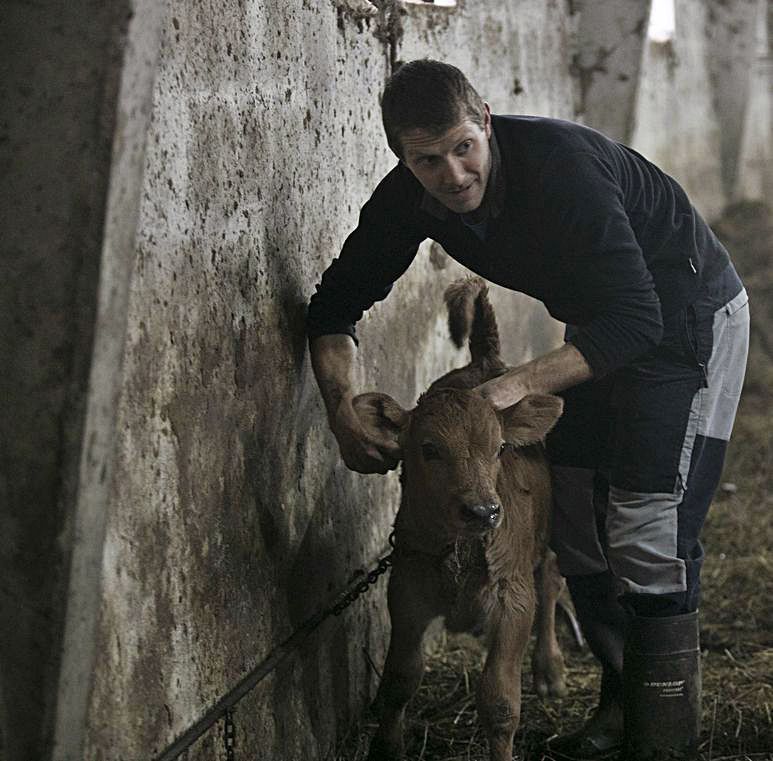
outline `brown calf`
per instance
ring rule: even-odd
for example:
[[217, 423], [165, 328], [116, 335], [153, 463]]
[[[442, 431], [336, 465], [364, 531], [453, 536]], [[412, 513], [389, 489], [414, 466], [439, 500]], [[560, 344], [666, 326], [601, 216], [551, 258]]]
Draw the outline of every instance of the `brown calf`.
[[499, 356], [499, 342], [495, 318], [483, 280], [473, 278], [452, 284], [446, 293], [452, 337], [460, 347], [468, 334], [472, 360], [468, 366], [453, 371], [434, 382], [411, 412], [405, 412], [390, 396], [366, 393], [356, 399], [357, 410], [373, 425], [388, 428], [399, 435], [403, 450], [402, 499], [395, 525], [395, 557], [387, 594], [392, 627], [391, 641], [377, 701], [382, 711], [381, 722], [370, 748], [369, 761], [403, 758], [403, 720], [406, 704], [419, 685], [423, 673], [422, 638], [432, 618], [443, 616], [449, 631], [485, 631], [488, 653], [478, 691], [478, 713], [488, 735], [491, 761], [510, 760], [520, 713], [521, 665], [537, 607], [538, 637], [533, 664], [535, 687], [540, 694], [564, 694], [563, 661], [554, 633], [554, 610], [561, 583], [546, 551], [550, 505], [550, 478], [541, 440], [561, 415], [562, 401], [554, 396], [531, 396], [501, 413], [470, 389], [506, 370]]

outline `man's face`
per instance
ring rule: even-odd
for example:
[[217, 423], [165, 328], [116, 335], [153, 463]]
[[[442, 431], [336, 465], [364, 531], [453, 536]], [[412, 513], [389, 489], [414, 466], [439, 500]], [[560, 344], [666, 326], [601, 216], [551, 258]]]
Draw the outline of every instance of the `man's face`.
[[438, 137], [420, 129], [409, 130], [400, 137], [403, 154], [403, 161], [430, 195], [452, 211], [461, 214], [470, 213], [479, 207], [483, 199], [491, 168], [491, 155], [488, 141], [491, 134], [491, 119], [489, 107], [486, 103], [483, 128], [467, 118]]

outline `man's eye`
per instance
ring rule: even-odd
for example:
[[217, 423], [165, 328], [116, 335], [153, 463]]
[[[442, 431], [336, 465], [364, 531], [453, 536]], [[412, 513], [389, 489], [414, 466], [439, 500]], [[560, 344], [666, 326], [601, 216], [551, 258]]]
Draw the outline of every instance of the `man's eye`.
[[425, 443], [421, 445], [422, 457], [426, 460], [440, 460], [440, 454], [436, 446], [430, 443]]
[[459, 154], [463, 154], [467, 152], [470, 148], [472, 145], [472, 141], [469, 140], [464, 142], [458, 147], [458, 152]]

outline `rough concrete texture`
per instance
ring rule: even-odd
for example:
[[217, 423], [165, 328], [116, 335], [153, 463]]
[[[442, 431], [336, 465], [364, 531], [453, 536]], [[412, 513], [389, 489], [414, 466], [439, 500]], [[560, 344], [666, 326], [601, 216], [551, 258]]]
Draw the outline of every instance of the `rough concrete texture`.
[[124, 25], [120, 39], [121, 64], [120, 83], [114, 106], [113, 146], [105, 206], [95, 324], [79, 467], [78, 490], [71, 521], [69, 585], [66, 600], [66, 616], [57, 696], [53, 759], [82, 759], [89, 698], [96, 653], [96, 633], [102, 598], [101, 568], [105, 547], [106, 509], [113, 471], [113, 454], [117, 420], [117, 402], [122, 386], [122, 365], [128, 313], [129, 287], [134, 261], [152, 91], [159, 49], [160, 10], [163, 6], [152, 0], [133, 0], [122, 14]]
[[572, 72], [576, 79], [576, 94], [575, 111], [578, 119], [621, 142], [629, 143], [631, 139], [643, 46], [646, 36], [651, 0], [578, 0], [572, 4], [578, 17], [577, 28], [577, 48], [572, 58]]
[[724, 195], [728, 198], [733, 194], [738, 177], [739, 159], [746, 120], [749, 115], [747, 107], [753, 82], [752, 73], [759, 55], [757, 30], [759, 17], [759, 10], [767, 6], [766, 0], [736, 0], [732, 4], [722, 0], [711, 0], [708, 4], [706, 35], [710, 51], [708, 58], [710, 80], [712, 87], [716, 117], [720, 132], [721, 175]]
[[[397, 503], [397, 476], [356, 476], [340, 463], [308, 364], [303, 324], [306, 299], [379, 178], [394, 164], [381, 132], [377, 97], [394, 61], [428, 55], [457, 62], [497, 110], [573, 117], [572, 52], [614, 44], [601, 34], [622, 35], [624, 15], [590, 40], [576, 2], [530, 0], [460, 1], [454, 9], [379, 1], [178, 0], [150, 5], [81, 2], [2, 4], [3, 102], [11, 106], [1, 125], [5, 262], [1, 344], [10, 369], [2, 375], [1, 549], [0, 750], [12, 759], [40, 758], [53, 724], [53, 693], [61, 670], [57, 761], [131, 761], [152, 758], [383, 550]], [[326, 622], [296, 656], [265, 679], [236, 709], [237, 744], [243, 754], [279, 759], [322, 758], [373, 694], [376, 680], [363, 651], [380, 664], [387, 640], [383, 584], [341, 617]], [[710, 214], [723, 199], [722, 156], [705, 31], [709, 8], [696, 0], [683, 0], [677, 8], [677, 36], [671, 48], [646, 45], [634, 143], [674, 173]], [[430, 380], [467, 357], [448, 345], [441, 294], [463, 270], [427, 241], [409, 272], [362, 323], [358, 387], [383, 390], [409, 406]], [[532, 300], [497, 290], [495, 294], [506, 358], [516, 363], [556, 343], [559, 329]], [[630, 104], [632, 85], [617, 76], [632, 71], [636, 36], [623, 36], [613, 56], [615, 70], [594, 72]], [[752, 134], [748, 115], [740, 155], [754, 156], [756, 135], [769, 136], [769, 102], [751, 92], [746, 113], [763, 113], [767, 126]], [[142, 8], [145, 29], [130, 65], [123, 63], [128, 8]], [[223, 758], [221, 725], [199, 740], [188, 759]], [[161, 54], [149, 107], [148, 93], [153, 25], [160, 26]], [[59, 660], [70, 552], [73, 560], [64, 657]], [[142, 161], [143, 115], [150, 117], [147, 152]], [[586, 81], [587, 105], [605, 90]], [[135, 235], [133, 273], [122, 270]], [[114, 122], [120, 79], [129, 85]], [[77, 726], [85, 697], [87, 720]]]
[[[339, 461], [309, 368], [304, 337], [304, 306], [314, 283], [356, 220], [359, 207], [393, 162], [381, 133], [378, 98], [393, 47], [378, 31], [379, 19], [358, 20], [328, 4], [226, 3], [205, 6], [193, 1], [170, 3], [163, 25], [162, 56], [156, 84], [136, 266], [132, 282], [125, 374], [105, 551], [103, 607], [87, 758], [138, 759], [158, 752], [384, 548], [396, 503], [396, 477], [352, 475]], [[322, 758], [376, 686], [361, 649], [380, 663], [386, 643], [383, 586], [343, 616], [325, 624], [298, 656], [261, 684], [236, 712], [238, 742], [268, 758]], [[444, 324], [441, 291], [462, 270], [428, 245], [385, 303], [372, 310], [361, 327], [361, 389], [380, 388], [410, 405], [428, 382], [464, 356], [450, 351]], [[495, 26], [497, 14], [514, 26], [515, 14], [502, 2], [498, 10], [469, 8], [442, 24], [430, 18], [403, 18], [412, 56], [423, 34], [432, 50], [441, 55], [464, 42], [476, 55], [456, 57], [502, 110], [512, 94], [494, 87], [511, 37]], [[540, 2], [519, 3], [528, 24], [517, 56], [540, 51], [523, 75], [543, 111], [570, 114], [570, 85], [561, 79], [561, 8], [556, 3], [549, 24]], [[533, 350], [534, 341], [523, 326], [505, 323], [503, 333], [520, 337], [514, 360]], [[221, 742], [216, 730], [198, 746], [199, 758], [210, 758]], [[555, 97], [536, 87], [540, 80], [552, 82]], [[534, 309], [510, 309], [528, 323]], [[552, 327], [542, 344], [556, 338]]]
[[665, 42], [648, 41], [645, 47], [632, 142], [634, 147], [678, 180], [700, 211], [708, 218], [716, 216], [725, 204], [721, 172], [720, 126], [715, 114], [708, 59], [711, 53], [705, 33], [708, 16], [708, 5], [700, 0], [680, 0], [675, 7], [676, 30], [673, 40]]
[[730, 189], [730, 201], [748, 199], [770, 199], [773, 193], [773, 103], [771, 83], [773, 76], [773, 4], [761, 0], [758, 4], [755, 31], [755, 54], [751, 63], [749, 95], [745, 105], [743, 124], [734, 186]]
[[676, 28], [673, 40], [662, 42], [647, 40], [642, 63], [632, 142], [634, 147], [678, 179], [705, 217], [714, 218], [728, 202], [742, 198], [756, 198], [764, 186], [769, 187], [771, 172], [768, 164], [757, 162], [768, 157], [771, 143], [770, 74], [764, 24], [767, 0], [742, 0], [732, 3], [722, 0], [706, 3], [695, 0], [677, 0], [675, 7]]
[[45, 1], [33, 3], [0, 3], [0, 100], [4, 109], [0, 125], [0, 230], [0, 249], [4, 270], [0, 291], [0, 350], [4, 362], [0, 380], [0, 722], [0, 757], [15, 761], [38, 761], [45, 756], [52, 735], [69, 562], [71, 510], [77, 490], [97, 296], [105, 202], [110, 176], [110, 155], [115, 126], [114, 109], [130, 3], [75, 0], [67, 4]]

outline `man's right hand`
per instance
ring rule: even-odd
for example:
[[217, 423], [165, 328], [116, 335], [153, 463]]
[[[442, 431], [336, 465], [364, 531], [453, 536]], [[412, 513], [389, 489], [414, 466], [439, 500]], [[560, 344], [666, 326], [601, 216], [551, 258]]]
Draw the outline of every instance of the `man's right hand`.
[[336, 438], [345, 463], [350, 469], [362, 473], [385, 473], [397, 466], [400, 458], [400, 449], [397, 439], [397, 432], [379, 427], [377, 410], [368, 399], [369, 395], [360, 395], [360, 408], [356, 410], [353, 401], [353, 374], [355, 347], [353, 339], [344, 333], [318, 336], [311, 342], [310, 349], [313, 371], [323, 397], [330, 427]]
[[377, 473], [384, 474], [398, 466], [401, 452], [396, 433], [392, 436], [382, 430], [377, 429], [355, 410], [350, 396], [343, 396], [334, 415], [330, 420], [331, 428], [337, 440], [342, 457], [348, 468], [357, 472], [366, 474]]

